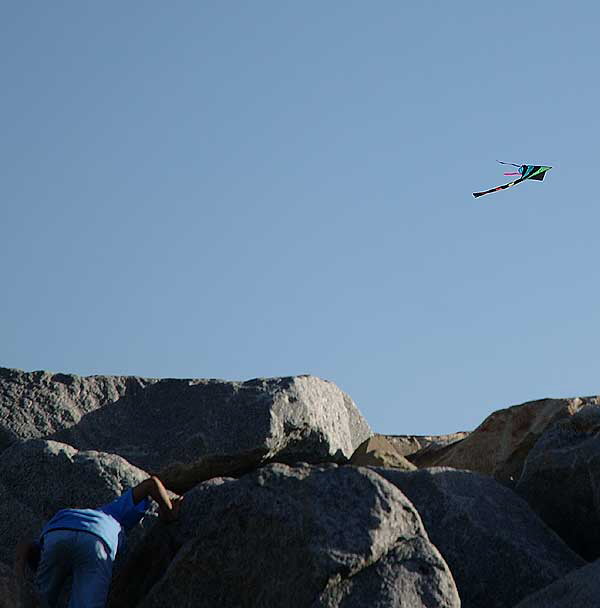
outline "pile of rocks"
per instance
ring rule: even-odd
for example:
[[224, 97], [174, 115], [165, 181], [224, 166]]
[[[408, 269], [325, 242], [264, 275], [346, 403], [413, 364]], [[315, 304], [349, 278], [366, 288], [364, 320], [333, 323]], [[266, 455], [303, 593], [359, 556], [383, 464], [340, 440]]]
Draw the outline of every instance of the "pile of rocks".
[[62, 507], [92, 507], [108, 502], [152, 473], [158, 475], [172, 492], [186, 494], [178, 521], [166, 525], [150, 513], [132, 535], [114, 570], [110, 608], [193, 607], [358, 607], [366, 606], [542, 608], [596, 605], [600, 592], [598, 580], [600, 489], [594, 469], [600, 461], [600, 400], [596, 398], [543, 400], [492, 413], [474, 432], [435, 437], [375, 435], [350, 397], [333, 384], [310, 376], [253, 380], [246, 382], [79, 376], [0, 369], [0, 608], [36, 608], [32, 579], [18, 580], [11, 569], [17, 542], [37, 536], [45, 520]]

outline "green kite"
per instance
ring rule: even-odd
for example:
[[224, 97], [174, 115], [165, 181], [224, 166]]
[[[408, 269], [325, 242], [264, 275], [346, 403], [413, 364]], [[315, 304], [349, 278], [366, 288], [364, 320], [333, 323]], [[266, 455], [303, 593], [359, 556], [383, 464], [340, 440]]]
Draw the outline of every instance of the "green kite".
[[553, 167], [548, 166], [528, 165], [527, 164], [519, 165], [512, 163], [506, 163], [502, 161], [496, 161], [502, 164], [518, 167], [518, 172], [503, 173], [506, 175], [520, 175], [521, 177], [511, 182], [489, 190], [473, 193], [473, 197], [478, 197], [508, 188], [529, 179], [540, 181], [544, 179], [546, 172]]

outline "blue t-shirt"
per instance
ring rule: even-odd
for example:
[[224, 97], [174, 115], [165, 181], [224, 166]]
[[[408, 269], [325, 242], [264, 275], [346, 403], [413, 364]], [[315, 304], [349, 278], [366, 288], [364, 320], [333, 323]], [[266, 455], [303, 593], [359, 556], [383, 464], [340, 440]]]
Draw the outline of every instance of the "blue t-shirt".
[[128, 489], [120, 497], [109, 503], [95, 509], [65, 509], [58, 511], [43, 529], [40, 538], [42, 544], [44, 535], [52, 530], [63, 529], [84, 531], [96, 535], [104, 541], [110, 550], [111, 558], [115, 559], [117, 552], [124, 545], [124, 535], [141, 520], [150, 507], [150, 500], [146, 497], [136, 505], [133, 501], [132, 489]]

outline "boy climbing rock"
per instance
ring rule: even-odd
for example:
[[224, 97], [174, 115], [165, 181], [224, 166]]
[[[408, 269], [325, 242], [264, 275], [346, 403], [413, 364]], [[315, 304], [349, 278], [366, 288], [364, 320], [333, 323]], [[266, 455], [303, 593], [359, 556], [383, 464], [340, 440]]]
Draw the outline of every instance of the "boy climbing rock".
[[36, 570], [36, 585], [44, 608], [54, 608], [57, 604], [64, 584], [71, 575], [72, 583], [69, 608], [104, 608], [110, 587], [113, 563], [118, 552], [123, 547], [126, 535], [143, 517], [150, 508], [150, 498], [158, 504], [160, 520], [168, 522], [177, 519], [183, 497], [171, 498], [159, 478], [152, 476], [126, 491], [114, 501], [93, 509], [61, 509], [45, 525], [37, 542], [23, 543], [17, 548], [16, 565], [17, 574], [22, 574], [26, 563]]

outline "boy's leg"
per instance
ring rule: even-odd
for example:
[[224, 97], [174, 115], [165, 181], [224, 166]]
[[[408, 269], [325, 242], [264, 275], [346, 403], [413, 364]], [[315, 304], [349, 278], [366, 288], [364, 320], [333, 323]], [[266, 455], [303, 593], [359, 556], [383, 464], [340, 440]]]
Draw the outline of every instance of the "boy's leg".
[[39, 564], [36, 575], [36, 584], [44, 608], [56, 608], [64, 583], [72, 570], [73, 562], [73, 550], [74, 532], [66, 530], [49, 531], [45, 536]]
[[112, 560], [108, 548], [102, 540], [91, 534], [84, 532], [78, 532], [74, 554], [73, 581], [69, 608], [105, 608], [112, 577]]

